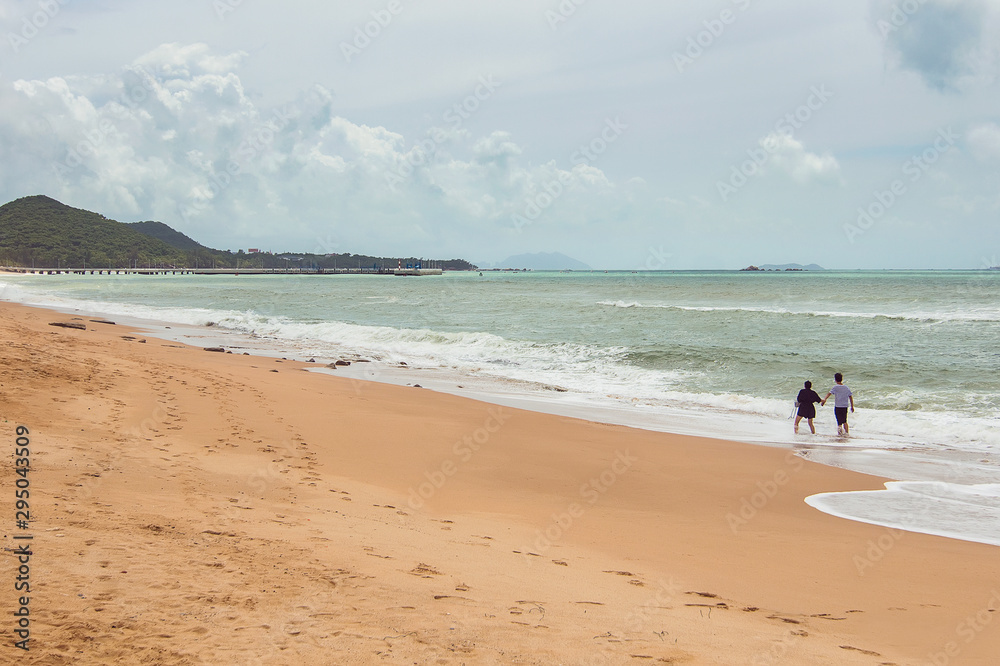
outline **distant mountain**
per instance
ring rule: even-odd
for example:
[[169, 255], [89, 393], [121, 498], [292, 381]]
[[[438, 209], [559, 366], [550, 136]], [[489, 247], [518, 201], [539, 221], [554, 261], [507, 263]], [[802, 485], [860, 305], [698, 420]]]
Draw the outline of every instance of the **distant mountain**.
[[129, 223], [128, 225], [137, 231], [147, 236], [158, 239], [173, 247], [183, 250], [190, 250], [209, 249], [182, 233], [175, 230], [162, 222], [154, 221], [145, 221], [141, 222]]
[[763, 264], [758, 267], [762, 270], [795, 270], [818, 271], [826, 270], [824, 268], [816, 264], [803, 265], [794, 263], [787, 264], [778, 265], [772, 264]]
[[537, 270], [592, 270], [590, 266], [584, 263], [560, 253], [531, 253], [511, 256], [501, 262], [492, 265], [492, 268], [515, 268]]

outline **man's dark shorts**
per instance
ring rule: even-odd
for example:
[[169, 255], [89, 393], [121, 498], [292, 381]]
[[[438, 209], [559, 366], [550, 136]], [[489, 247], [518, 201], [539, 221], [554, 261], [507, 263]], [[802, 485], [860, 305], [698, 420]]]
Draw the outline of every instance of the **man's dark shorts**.
[[834, 411], [838, 426], [847, 424], [848, 408], [844, 407], [835, 407]]

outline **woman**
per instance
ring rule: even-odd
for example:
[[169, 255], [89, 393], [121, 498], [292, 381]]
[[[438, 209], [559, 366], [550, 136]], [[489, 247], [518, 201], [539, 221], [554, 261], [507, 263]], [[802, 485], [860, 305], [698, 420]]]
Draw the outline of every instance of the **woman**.
[[806, 418], [812, 434], [816, 434], [816, 432], [813, 421], [816, 415], [816, 410], [814, 404], [823, 402], [816, 392], [812, 390], [812, 385], [810, 381], [804, 381], [804, 387], [798, 394], [796, 401], [798, 406], [798, 410], [794, 425], [794, 432], [798, 434], [799, 424], [802, 418]]

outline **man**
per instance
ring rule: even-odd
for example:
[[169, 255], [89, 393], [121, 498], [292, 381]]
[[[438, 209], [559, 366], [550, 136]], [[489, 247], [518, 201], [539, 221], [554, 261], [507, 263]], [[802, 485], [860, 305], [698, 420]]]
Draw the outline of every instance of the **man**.
[[834, 377], [836, 382], [821, 403], [824, 407], [831, 395], [835, 396], [835, 414], [838, 426], [838, 435], [849, 435], [848, 416], [848, 406], [852, 414], [854, 410], [853, 394], [849, 387], [843, 384], [843, 375], [837, 371]]

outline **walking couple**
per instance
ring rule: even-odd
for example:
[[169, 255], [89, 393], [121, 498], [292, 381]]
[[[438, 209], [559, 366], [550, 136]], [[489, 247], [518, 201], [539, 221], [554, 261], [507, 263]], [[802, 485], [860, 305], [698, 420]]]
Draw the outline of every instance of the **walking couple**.
[[809, 380], [805, 382], [796, 399], [797, 413], [794, 424], [794, 432], [798, 433], [800, 420], [806, 418], [812, 434], [816, 433], [813, 421], [816, 415], [815, 403], [820, 403], [823, 407], [832, 394], [835, 399], [835, 414], [838, 426], [838, 435], [849, 435], [848, 416], [848, 407], [852, 414], [854, 410], [853, 394], [849, 387], [843, 384], [843, 375], [838, 372], [834, 377], [836, 383], [830, 390], [825, 398], [821, 399], [817, 393], [812, 390], [812, 384]]

